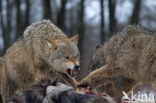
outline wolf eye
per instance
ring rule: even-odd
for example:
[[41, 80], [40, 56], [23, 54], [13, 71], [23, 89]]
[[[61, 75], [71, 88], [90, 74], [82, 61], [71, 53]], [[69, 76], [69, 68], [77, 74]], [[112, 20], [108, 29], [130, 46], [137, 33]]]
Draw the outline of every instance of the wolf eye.
[[70, 59], [69, 56], [64, 57], [67, 59]]
[[75, 58], [79, 58], [79, 55], [76, 55]]

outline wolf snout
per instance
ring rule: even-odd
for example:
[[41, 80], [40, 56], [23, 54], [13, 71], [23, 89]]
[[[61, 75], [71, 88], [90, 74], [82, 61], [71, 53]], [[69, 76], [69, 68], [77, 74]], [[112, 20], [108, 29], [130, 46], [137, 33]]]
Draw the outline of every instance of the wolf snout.
[[75, 69], [77, 70], [80, 69], [80, 65], [75, 65], [74, 68]]
[[70, 67], [67, 69], [67, 73], [73, 77], [75, 77], [77, 74], [79, 70], [80, 66], [79, 65], [75, 65], [75, 66]]

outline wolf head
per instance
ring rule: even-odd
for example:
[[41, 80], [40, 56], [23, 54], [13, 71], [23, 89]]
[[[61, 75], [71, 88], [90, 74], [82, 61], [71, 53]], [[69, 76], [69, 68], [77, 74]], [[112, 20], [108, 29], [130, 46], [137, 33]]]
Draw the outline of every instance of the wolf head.
[[56, 72], [63, 73], [67, 74], [73, 77], [75, 77], [80, 67], [79, 62], [79, 56], [80, 58], [78, 47], [77, 49], [77, 44], [78, 36], [76, 35], [70, 38], [60, 38], [55, 40], [51, 38], [47, 38], [49, 49], [50, 50], [49, 53], [50, 53], [49, 56], [49, 61], [52, 65], [53, 69], [55, 69]]
[[105, 64], [104, 51], [103, 53], [104, 49], [103, 51], [103, 45], [100, 45], [96, 46], [96, 48], [92, 56], [90, 63], [90, 65], [89, 65], [91, 70], [93, 70], [99, 68]]

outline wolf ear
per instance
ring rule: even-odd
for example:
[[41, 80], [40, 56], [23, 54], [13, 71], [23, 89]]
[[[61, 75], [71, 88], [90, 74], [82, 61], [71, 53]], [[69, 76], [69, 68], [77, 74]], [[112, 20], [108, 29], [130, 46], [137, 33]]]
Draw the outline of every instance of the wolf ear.
[[78, 34], [75, 35], [70, 38], [70, 40], [76, 43], [77, 45], [78, 40], [78, 36], [79, 38]]
[[51, 39], [53, 38], [48, 38], [46, 39], [48, 42], [48, 47], [51, 47], [49, 48], [53, 47], [52, 48], [57, 49], [56, 40]]

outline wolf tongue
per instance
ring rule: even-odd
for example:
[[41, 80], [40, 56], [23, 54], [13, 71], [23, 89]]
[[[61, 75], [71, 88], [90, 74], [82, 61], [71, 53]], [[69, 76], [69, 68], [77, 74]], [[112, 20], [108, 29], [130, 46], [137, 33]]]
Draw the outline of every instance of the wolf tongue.
[[75, 70], [71, 70], [71, 75], [76, 75], [77, 73], [77, 71]]

